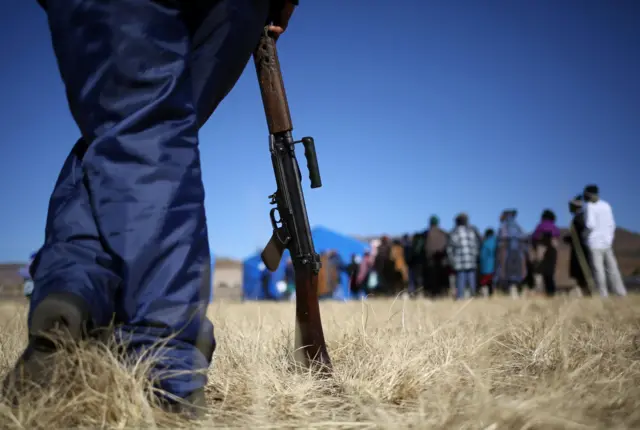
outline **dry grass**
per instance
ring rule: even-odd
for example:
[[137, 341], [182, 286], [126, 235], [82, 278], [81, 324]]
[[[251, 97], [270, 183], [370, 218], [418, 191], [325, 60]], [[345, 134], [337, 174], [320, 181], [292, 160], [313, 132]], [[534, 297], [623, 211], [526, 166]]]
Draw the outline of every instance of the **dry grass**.
[[[209, 398], [211, 415], [205, 423], [188, 423], [161, 412], [145, 398], [144, 363], [126, 369], [106, 347], [87, 347], [74, 358], [78, 364], [70, 382], [47, 391], [19, 411], [0, 404], [0, 425], [4, 428], [88, 428], [183, 427], [320, 428], [390, 428], [525, 429], [640, 428], [640, 297], [631, 297], [625, 300], [571, 299], [510, 301], [506, 299], [476, 300], [463, 303], [416, 301], [376, 301], [348, 303], [322, 303], [325, 329], [335, 368], [335, 380], [316, 380], [308, 374], [292, 371], [291, 358], [293, 307], [289, 304], [216, 304], [211, 310], [218, 338], [218, 350], [210, 373]], [[24, 308], [6, 305], [0, 308], [2, 322], [0, 362], [3, 371], [14, 361], [24, 342]]]

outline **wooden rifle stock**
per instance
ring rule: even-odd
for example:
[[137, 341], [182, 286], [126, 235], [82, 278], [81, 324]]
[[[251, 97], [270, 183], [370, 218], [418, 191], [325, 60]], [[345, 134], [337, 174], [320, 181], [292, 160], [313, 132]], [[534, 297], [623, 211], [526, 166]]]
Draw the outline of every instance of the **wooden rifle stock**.
[[[315, 251], [311, 235], [301, 183], [301, 176], [294, 149], [295, 142], [292, 137], [293, 127], [276, 48], [275, 41], [265, 29], [257, 47], [253, 54], [270, 136], [270, 150], [277, 186], [277, 192], [270, 196], [272, 204], [277, 206], [271, 210], [271, 222], [274, 230], [272, 237], [262, 253], [262, 259], [267, 268], [273, 272], [278, 268], [285, 248], [289, 250], [294, 265], [296, 294], [295, 358], [298, 363], [306, 367], [314, 366], [326, 374], [331, 368], [331, 362], [326, 347], [321, 320], [318, 296], [318, 275], [320, 268], [320, 257]], [[321, 187], [321, 182], [313, 138], [305, 137], [300, 142], [304, 144], [312, 188]], [[277, 211], [279, 220], [274, 216]]]
[[254, 59], [269, 132], [274, 135], [285, 132], [292, 131], [293, 127], [288, 103], [275, 42], [268, 34], [265, 30], [257, 48], [254, 53]]

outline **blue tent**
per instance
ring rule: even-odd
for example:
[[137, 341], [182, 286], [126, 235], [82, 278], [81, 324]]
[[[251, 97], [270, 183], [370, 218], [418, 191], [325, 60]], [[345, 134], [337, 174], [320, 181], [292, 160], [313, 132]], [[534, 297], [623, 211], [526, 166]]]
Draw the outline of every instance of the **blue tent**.
[[[270, 296], [277, 299], [281, 296], [276, 287], [277, 282], [283, 280], [286, 262], [290, 256], [286, 250], [279, 268], [273, 273], [268, 272], [261, 260], [259, 253], [254, 254], [246, 259], [243, 264], [243, 299], [248, 300], [260, 300], [264, 299], [262, 284], [262, 275], [270, 276], [267, 286]], [[344, 263], [348, 263], [353, 254], [361, 256], [369, 249], [368, 244], [322, 227], [312, 228], [312, 235], [317, 253], [321, 253], [332, 249], [337, 251]], [[333, 298], [341, 300], [350, 298], [348, 275], [342, 272], [340, 284], [334, 293]]]
[[282, 261], [277, 271], [274, 273], [269, 272], [263, 264], [259, 252], [253, 255], [244, 260], [243, 265], [243, 300], [264, 300], [265, 296], [262, 285], [264, 275], [270, 277], [267, 288], [270, 296], [277, 299], [281, 294], [277, 291], [276, 282], [284, 278], [285, 263], [289, 257], [288, 251], [285, 251]]

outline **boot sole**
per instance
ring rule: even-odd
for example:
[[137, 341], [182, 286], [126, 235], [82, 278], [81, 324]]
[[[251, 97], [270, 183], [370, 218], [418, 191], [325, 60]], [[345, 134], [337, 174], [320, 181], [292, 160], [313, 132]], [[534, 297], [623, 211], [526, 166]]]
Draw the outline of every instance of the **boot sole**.
[[86, 304], [78, 296], [67, 293], [56, 293], [47, 297], [35, 308], [32, 314], [29, 335], [29, 344], [10, 373], [5, 378], [2, 385], [2, 395], [14, 405], [19, 403], [19, 399], [25, 397], [33, 390], [37, 390], [48, 385], [52, 382], [55, 371], [54, 355], [58, 350], [58, 343], [75, 343], [81, 339], [86, 332], [89, 315]]

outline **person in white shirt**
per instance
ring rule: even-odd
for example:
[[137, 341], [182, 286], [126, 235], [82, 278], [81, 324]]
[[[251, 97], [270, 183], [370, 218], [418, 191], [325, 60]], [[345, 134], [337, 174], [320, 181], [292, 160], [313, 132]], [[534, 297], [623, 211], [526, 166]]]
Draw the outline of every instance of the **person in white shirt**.
[[595, 185], [588, 185], [584, 190], [584, 198], [587, 203], [585, 209], [587, 243], [591, 251], [591, 256], [596, 284], [602, 297], [608, 297], [607, 280], [611, 289], [616, 295], [623, 296], [627, 294], [612, 247], [615, 235], [616, 225], [611, 206], [605, 201], [599, 198], [599, 188]]

